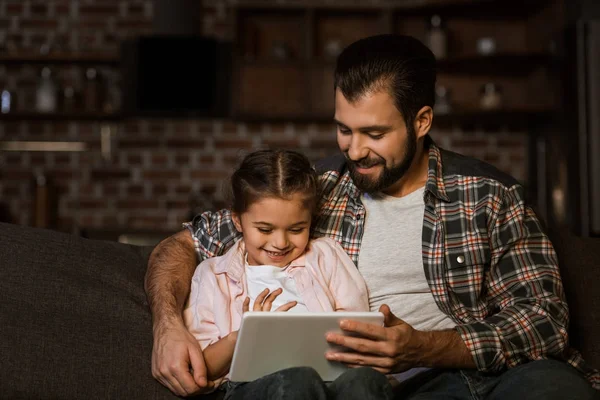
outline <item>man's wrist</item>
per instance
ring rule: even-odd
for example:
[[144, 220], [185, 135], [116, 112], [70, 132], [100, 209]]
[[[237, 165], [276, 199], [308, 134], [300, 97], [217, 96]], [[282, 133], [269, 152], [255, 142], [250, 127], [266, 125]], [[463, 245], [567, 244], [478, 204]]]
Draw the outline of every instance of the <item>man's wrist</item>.
[[442, 368], [476, 368], [470, 352], [462, 340], [459, 333], [455, 330], [444, 330], [442, 331], [416, 331], [417, 343], [420, 355], [415, 361], [415, 366], [419, 367]]

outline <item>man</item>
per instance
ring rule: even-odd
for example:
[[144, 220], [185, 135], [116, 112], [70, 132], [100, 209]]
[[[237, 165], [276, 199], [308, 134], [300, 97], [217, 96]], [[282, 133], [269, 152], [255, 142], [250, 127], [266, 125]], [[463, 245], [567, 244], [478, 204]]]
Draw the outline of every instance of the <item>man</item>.
[[[323, 196], [314, 227], [314, 237], [329, 236], [339, 241], [358, 267], [369, 288], [371, 310], [381, 310], [386, 316], [385, 328], [348, 321], [342, 322], [342, 329], [361, 333], [362, 339], [330, 334], [327, 340], [356, 350], [350, 353], [330, 354], [326, 357], [352, 365], [370, 366], [384, 373], [400, 374], [398, 392], [403, 398], [446, 397], [467, 398], [593, 398], [596, 394], [589, 383], [600, 389], [600, 375], [586, 366], [578, 353], [567, 346], [568, 313], [554, 251], [532, 210], [524, 204], [522, 187], [512, 178], [479, 161], [439, 149], [428, 136], [432, 123], [436, 74], [434, 55], [417, 40], [407, 36], [384, 35], [355, 41], [339, 56], [335, 74], [335, 116], [338, 144], [345, 157], [336, 165], [322, 166]], [[195, 265], [202, 259], [222, 254], [232, 245], [237, 235], [227, 211], [200, 214], [185, 230], [162, 242], [152, 254], [145, 283], [154, 318], [153, 376], [177, 394], [186, 395], [203, 392], [212, 385], [206, 379], [201, 350], [183, 325], [181, 314]]]

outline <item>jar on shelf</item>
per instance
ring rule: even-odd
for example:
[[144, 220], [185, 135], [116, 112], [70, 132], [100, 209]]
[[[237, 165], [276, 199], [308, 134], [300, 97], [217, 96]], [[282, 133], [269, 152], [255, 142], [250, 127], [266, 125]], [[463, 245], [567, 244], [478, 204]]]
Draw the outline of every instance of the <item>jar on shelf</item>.
[[56, 112], [57, 106], [57, 85], [49, 67], [44, 67], [41, 72], [41, 76], [36, 89], [35, 100], [35, 110], [42, 113], [49, 113]]
[[430, 49], [433, 53], [437, 59], [443, 59], [447, 57], [448, 35], [442, 20], [441, 16], [436, 14], [431, 17], [429, 23], [429, 29], [427, 35], [427, 44]]
[[502, 107], [503, 99], [502, 91], [501, 87], [497, 84], [492, 82], [488, 82], [481, 87], [480, 94], [480, 105], [482, 109], [487, 110], [496, 110]]

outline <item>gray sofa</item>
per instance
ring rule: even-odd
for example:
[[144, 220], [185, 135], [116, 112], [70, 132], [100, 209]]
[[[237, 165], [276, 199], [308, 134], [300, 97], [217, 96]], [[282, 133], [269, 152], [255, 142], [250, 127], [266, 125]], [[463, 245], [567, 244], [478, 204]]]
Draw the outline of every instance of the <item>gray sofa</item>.
[[[15, 399], [109, 399], [170, 399], [177, 398], [151, 377], [150, 360], [152, 343], [151, 318], [143, 287], [143, 278], [151, 248], [127, 245], [114, 242], [91, 240], [52, 231], [0, 223], [0, 398]], [[597, 369], [600, 365], [600, 291], [596, 290], [600, 283], [600, 239], [585, 240], [564, 236], [556, 240], [562, 264], [561, 268], [572, 313], [571, 337], [574, 344]]]

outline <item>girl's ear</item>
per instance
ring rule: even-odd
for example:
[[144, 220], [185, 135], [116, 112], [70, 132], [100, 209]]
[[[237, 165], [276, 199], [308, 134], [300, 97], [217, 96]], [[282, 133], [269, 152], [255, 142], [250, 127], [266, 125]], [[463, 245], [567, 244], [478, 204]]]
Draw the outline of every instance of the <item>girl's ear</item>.
[[233, 220], [234, 225], [238, 232], [242, 233], [242, 228], [240, 216], [236, 213], [232, 211], [231, 213], [232, 217], [232, 222]]

